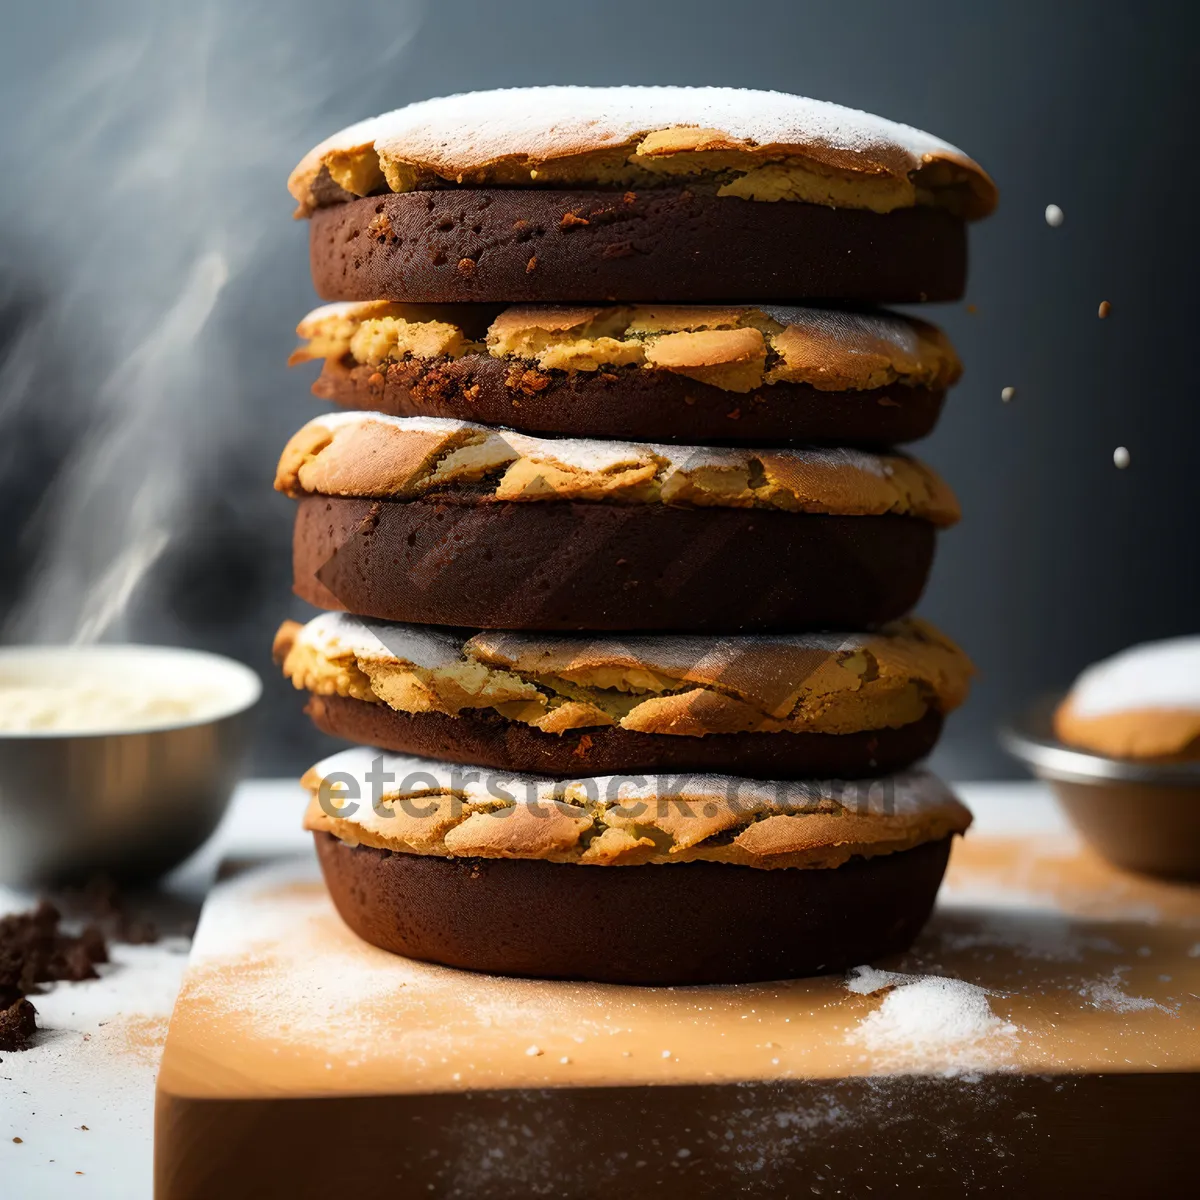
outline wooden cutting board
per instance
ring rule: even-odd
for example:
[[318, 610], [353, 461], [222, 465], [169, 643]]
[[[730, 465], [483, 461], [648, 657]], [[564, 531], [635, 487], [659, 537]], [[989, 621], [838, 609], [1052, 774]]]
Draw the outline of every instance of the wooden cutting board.
[[[223, 1197], [592, 1196], [964, 1194], [1139, 1196], [1191, 1185], [1190, 1141], [1200, 1103], [1200, 889], [1134, 878], [1110, 868], [1061, 830], [1033, 836], [969, 836], [956, 847], [939, 909], [914, 950], [875, 973], [742, 987], [654, 989], [502, 979], [397, 959], [359, 941], [340, 923], [308, 857], [240, 871], [219, 885], [208, 900], [170, 1028], [158, 1083], [155, 1184], [159, 1200]], [[563, 912], [563, 921], [602, 919], [600, 914]], [[602, 918], [654, 920], [651, 912]]]

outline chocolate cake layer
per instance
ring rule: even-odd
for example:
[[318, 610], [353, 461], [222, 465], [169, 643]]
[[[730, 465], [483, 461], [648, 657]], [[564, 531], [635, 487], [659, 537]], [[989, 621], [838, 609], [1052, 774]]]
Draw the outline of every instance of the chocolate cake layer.
[[933, 430], [942, 408], [946, 389], [895, 384], [870, 390], [830, 393], [804, 383], [780, 382], [741, 394], [681, 376], [635, 369], [573, 373], [524, 370], [510, 362], [474, 355], [461, 359], [409, 359], [376, 366], [327, 361], [312, 393], [346, 407], [395, 415], [461, 418], [530, 433], [706, 445], [764, 445], [819, 444], [879, 448], [921, 439]]
[[306, 710], [320, 730], [357, 743], [425, 757], [526, 774], [575, 777], [693, 772], [740, 775], [755, 778], [862, 778], [894, 773], [920, 760], [932, 751], [944, 722], [941, 714], [931, 709], [919, 720], [899, 727], [844, 734], [775, 732], [745, 732], [694, 737], [654, 734], [609, 727], [550, 734], [485, 710], [468, 710], [456, 716], [435, 712], [409, 713], [350, 697], [311, 695]]
[[325, 300], [392, 300], [419, 303], [518, 301], [734, 302], [820, 300], [885, 303], [957, 300], [964, 291], [967, 260], [965, 222], [941, 207], [903, 207], [887, 213], [796, 202], [766, 203], [686, 188], [651, 189], [640, 192], [514, 188], [462, 188], [370, 196], [316, 210], [311, 216], [310, 259], [315, 289]]
[[532, 860], [437, 857], [349, 846], [326, 832], [313, 834], [327, 886], [343, 920], [365, 941], [406, 957], [495, 974], [653, 985], [732, 984], [837, 972], [907, 949], [929, 916], [949, 857], [950, 837], [895, 853], [852, 859], [838, 868], [765, 870], [708, 862], [604, 868]]
[[461, 492], [453, 501], [431, 497], [404, 501], [308, 495], [299, 500], [294, 539], [295, 594], [315, 605], [388, 620], [482, 628], [563, 630], [786, 631], [829, 628], [869, 629], [908, 612], [920, 598], [932, 561], [936, 529], [931, 522], [906, 515], [841, 516], [756, 509], [575, 502], [465, 502]]

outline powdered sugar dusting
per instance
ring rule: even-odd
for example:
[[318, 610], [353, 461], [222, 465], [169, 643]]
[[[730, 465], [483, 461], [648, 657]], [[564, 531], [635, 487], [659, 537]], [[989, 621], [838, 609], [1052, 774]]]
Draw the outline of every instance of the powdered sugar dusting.
[[812, 332], [852, 352], [860, 349], [864, 343], [879, 342], [892, 346], [903, 356], [913, 358], [919, 356], [920, 344], [918, 326], [913, 319], [886, 312], [860, 312], [792, 306], [764, 305], [758, 309], [781, 324]]
[[667, 445], [592, 439], [557, 439], [536, 437], [451, 418], [401, 417], [365, 411], [341, 411], [316, 417], [304, 427], [334, 429], [375, 424], [419, 434], [435, 434], [448, 439], [460, 434], [475, 435], [478, 442], [489, 440], [509, 446], [514, 458], [601, 473], [658, 460], [660, 481], [665, 482], [671, 472], [691, 472], [699, 469], [744, 470], [759, 456], [775, 461], [822, 466], [886, 479], [895, 470], [889, 458], [850, 448], [797, 448], [765, 449]]
[[1137, 645], [1090, 667], [1081, 674], [1071, 691], [1070, 702], [1076, 716], [1093, 717], [1146, 708], [1175, 708], [1200, 710], [1200, 636], [1187, 636]]
[[632, 659], [665, 670], [675, 665], [700, 677], [712, 673], [731, 658], [752, 651], [794, 651], [851, 652], [870, 644], [870, 635], [816, 632], [790, 635], [750, 634], [732, 637], [596, 635], [585, 640], [568, 634], [485, 631], [468, 638], [428, 627], [370, 620], [342, 612], [327, 612], [306, 623], [295, 640], [333, 659], [351, 653], [362, 659], [395, 660], [433, 669], [472, 657], [504, 665], [540, 651], [617, 663]]
[[[603, 800], [612, 803], [671, 799], [702, 803], [708, 798], [732, 799], [747, 812], [759, 810], [810, 811], [831, 799], [860, 813], [907, 817], [943, 810], [964, 811], [945, 784], [929, 771], [917, 769], [870, 781], [806, 780], [755, 780], [712, 774], [686, 774], [651, 776], [605, 776], [565, 780], [470, 768], [414, 756], [383, 754], [373, 748], [355, 747], [322, 760], [312, 769], [318, 779], [354, 780], [360, 798], [371, 797], [383, 779], [382, 798], [387, 799], [449, 791], [461, 795], [469, 802], [494, 807], [500, 798], [519, 804], [543, 805], [554, 799], [579, 802]], [[376, 832], [388, 832], [388, 813], [379, 814], [371, 803], [362, 803], [347, 812], [345, 818]]]
[[1125, 988], [1123, 977], [1129, 969], [1117, 967], [1107, 977], [1086, 983], [1079, 991], [1095, 1008], [1124, 1014], [1152, 1010], [1160, 1011], [1177, 1017], [1177, 1011], [1149, 997], [1128, 994]]
[[970, 161], [958, 148], [918, 129], [837, 104], [779, 92], [717, 87], [593, 87], [553, 86], [471, 92], [422, 101], [349, 127], [323, 142], [313, 154], [370, 143], [401, 160], [428, 163], [452, 171], [468, 170], [509, 156], [537, 161], [592, 148], [617, 147], [653, 131], [683, 126], [717, 130], [753, 146], [824, 147], [914, 168], [930, 157]]
[[444, 668], [462, 660], [463, 638], [431, 627], [372, 621], [342, 612], [325, 612], [305, 624], [297, 637], [297, 644], [304, 645], [331, 659], [353, 655], [363, 661], [399, 661], [430, 670]]

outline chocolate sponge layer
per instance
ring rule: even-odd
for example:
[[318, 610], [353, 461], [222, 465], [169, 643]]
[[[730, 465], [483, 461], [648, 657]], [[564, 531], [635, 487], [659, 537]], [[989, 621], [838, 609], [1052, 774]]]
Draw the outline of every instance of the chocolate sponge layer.
[[748, 302], [818, 300], [887, 303], [956, 300], [964, 293], [967, 260], [965, 222], [942, 209], [928, 207], [902, 208], [886, 214], [786, 201], [772, 203], [744, 200], [682, 187], [629, 192], [462, 188], [373, 196], [316, 210], [310, 221], [310, 261], [315, 288], [325, 300], [393, 300], [414, 303], [518, 301]]
[[872, 858], [855, 858], [834, 869], [760, 869], [710, 862], [604, 867], [515, 859], [443, 858], [346, 845], [328, 833], [313, 834], [326, 883], [340, 916], [355, 933], [376, 946], [411, 958], [495, 974], [653, 985], [741, 983], [837, 972], [907, 949], [929, 916], [948, 858], [951, 838]]
[[374, 366], [328, 362], [313, 387], [314, 394], [352, 409], [376, 411], [392, 415], [460, 418], [530, 433], [702, 445], [757, 445], [823, 444], [882, 448], [919, 439], [934, 429], [946, 390], [897, 384], [864, 391], [828, 392], [804, 383], [778, 382], [743, 395], [668, 372], [636, 368], [591, 372], [542, 372], [477, 353], [459, 359], [407, 360]]
[[572, 502], [531, 503], [437, 498], [391, 501], [315, 494], [299, 501], [294, 536], [294, 587], [297, 595], [315, 605], [388, 620], [482, 628], [551, 630], [798, 631], [814, 629], [868, 629], [909, 612], [922, 593], [932, 561], [936, 531], [930, 522], [910, 516], [841, 516], [732, 508]]
[[931, 709], [918, 720], [904, 726], [844, 734], [800, 732], [748, 732], [686, 736], [644, 733], [615, 726], [575, 730], [564, 734], [548, 733], [488, 710], [468, 710], [454, 716], [437, 712], [407, 713], [352, 697], [312, 695], [306, 709], [316, 725], [328, 734], [386, 750], [512, 772], [563, 778], [609, 775], [648, 775], [690, 772], [736, 775], [753, 778], [863, 778], [895, 773], [930, 754], [942, 729], [942, 715]]

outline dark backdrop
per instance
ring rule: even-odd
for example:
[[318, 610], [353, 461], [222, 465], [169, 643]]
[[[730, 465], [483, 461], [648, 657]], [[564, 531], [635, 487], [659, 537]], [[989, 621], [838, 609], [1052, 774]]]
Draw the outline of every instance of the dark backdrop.
[[[534, 83], [708, 83], [786, 89], [861, 107], [925, 128], [964, 147], [993, 173], [1002, 191], [999, 214], [974, 230], [970, 304], [930, 310], [955, 339], [968, 369], [936, 435], [920, 449], [957, 487], [967, 516], [945, 539], [923, 612], [967, 645], [981, 669], [972, 703], [950, 723], [939, 766], [959, 779], [1009, 772], [993, 738], [997, 720], [1093, 660], [1133, 641], [1196, 630], [1200, 596], [1195, 338], [1196, 6], [1183, 3], [907, 0], [849, 3], [610, 0], [602, 5], [543, 0], [243, 3], [89, 2], [6, 5], [0, 52], [0, 348], [0, 592], [8, 639], [89, 636], [174, 641], [222, 650], [250, 661], [267, 679], [255, 769], [296, 773], [324, 749], [269, 663], [269, 639], [280, 617], [304, 613], [287, 588], [290, 504], [269, 491], [275, 457], [288, 433], [320, 408], [306, 393], [311, 369], [285, 370], [293, 324], [315, 302], [306, 273], [305, 226], [291, 222], [285, 175], [310, 144], [351, 120], [419, 98], [476, 88]], [[1053, 201], [1067, 213], [1062, 228], [1048, 228], [1042, 210]], [[1133, 465], [1118, 472], [1110, 457], [1117, 444], [1129, 447]], [[1107, 322], [1095, 316], [1101, 299], [1114, 305]]]

